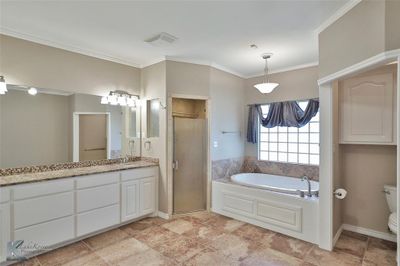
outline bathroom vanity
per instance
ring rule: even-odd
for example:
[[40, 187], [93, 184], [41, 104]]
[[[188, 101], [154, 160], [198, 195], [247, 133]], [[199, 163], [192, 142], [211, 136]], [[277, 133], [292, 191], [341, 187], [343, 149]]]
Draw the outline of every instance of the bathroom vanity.
[[[10, 185], [1, 184], [0, 191], [0, 213], [1, 239], [0, 262], [6, 261], [7, 252], [7, 243], [11, 240], [24, 240], [24, 245], [36, 245], [46, 248], [52, 248], [64, 245], [103, 231], [149, 216], [156, 215], [158, 208], [158, 163], [140, 161], [129, 163], [87, 167], [73, 169], [61, 170], [66, 176], [69, 172], [70, 176], [61, 177], [51, 171], [38, 173], [12, 176], [6, 178]], [[43, 177], [52, 175], [57, 177], [42, 180]]]

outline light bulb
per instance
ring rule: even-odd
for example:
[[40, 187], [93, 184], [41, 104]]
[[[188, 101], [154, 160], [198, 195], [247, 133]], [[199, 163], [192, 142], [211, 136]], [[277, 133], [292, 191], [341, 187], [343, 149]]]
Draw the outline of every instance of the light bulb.
[[33, 96], [35, 96], [37, 93], [37, 89], [33, 87], [31, 87], [28, 91], [29, 94]]
[[108, 95], [108, 100], [111, 105], [117, 105], [118, 103], [117, 98], [118, 97], [114, 95], [110, 95], [109, 97]]
[[126, 106], [127, 104], [126, 97], [122, 96], [119, 96], [118, 99], [118, 104], [122, 106]]
[[127, 105], [130, 107], [135, 107], [136, 106], [135, 101], [132, 97], [128, 97], [130, 98], [127, 98]]
[[107, 96], [103, 96], [102, 98], [101, 96], [101, 104], [108, 104], [108, 97]]

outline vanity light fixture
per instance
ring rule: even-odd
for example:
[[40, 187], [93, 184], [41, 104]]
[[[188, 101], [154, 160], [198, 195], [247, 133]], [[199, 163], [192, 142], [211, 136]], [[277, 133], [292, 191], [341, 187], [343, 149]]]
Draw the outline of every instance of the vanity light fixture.
[[35, 96], [37, 93], [38, 92], [36, 88], [32, 87], [28, 90], [28, 93], [33, 96]]
[[7, 91], [7, 86], [5, 81], [4, 76], [0, 76], [0, 95], [4, 95], [8, 90]]
[[134, 107], [136, 106], [136, 101], [140, 100], [138, 95], [134, 95], [124, 91], [117, 90], [115, 91], [110, 91], [109, 95], [107, 96], [103, 96], [101, 99], [101, 104], [105, 104], [116, 105]]
[[269, 82], [268, 75], [268, 59], [271, 58], [272, 54], [273, 53], [266, 53], [262, 55], [262, 57], [265, 61], [265, 67], [264, 71], [265, 75], [264, 78], [263, 83], [260, 83], [253, 86], [258, 89], [261, 93], [265, 94], [266, 93], [270, 93], [280, 84], [276, 83], [273, 83]]

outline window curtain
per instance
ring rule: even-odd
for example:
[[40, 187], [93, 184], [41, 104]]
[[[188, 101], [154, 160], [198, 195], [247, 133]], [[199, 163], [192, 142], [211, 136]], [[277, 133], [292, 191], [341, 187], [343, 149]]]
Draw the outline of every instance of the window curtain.
[[312, 118], [318, 113], [319, 107], [319, 99], [310, 99], [305, 110], [302, 110], [296, 101], [292, 101], [272, 103], [270, 105], [269, 111], [266, 117], [264, 119], [260, 105], [251, 105], [249, 109], [247, 139], [247, 141], [253, 143], [257, 143], [258, 139], [258, 134], [257, 119], [260, 119], [260, 123], [267, 128], [272, 128], [277, 126], [294, 127], [300, 128], [304, 126], [309, 123]]

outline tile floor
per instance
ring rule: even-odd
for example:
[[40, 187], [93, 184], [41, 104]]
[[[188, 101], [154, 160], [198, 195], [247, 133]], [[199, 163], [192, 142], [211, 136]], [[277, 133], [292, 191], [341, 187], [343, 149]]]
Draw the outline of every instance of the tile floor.
[[219, 215], [205, 212], [200, 212], [168, 220], [164, 220], [160, 218], [148, 218], [61, 248], [39, 256], [25, 262], [20, 265], [36, 265], [40, 266], [55, 265], [185, 265], [312, 265], [361, 265], [365, 266], [374, 265], [396, 265], [395, 256], [396, 245], [393, 243], [344, 231], [332, 253], [320, 249], [315, 245], [277, 233]]

